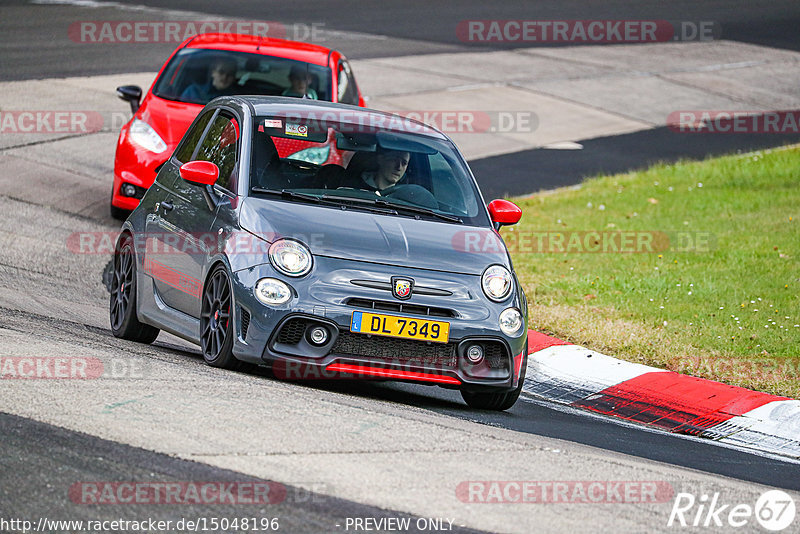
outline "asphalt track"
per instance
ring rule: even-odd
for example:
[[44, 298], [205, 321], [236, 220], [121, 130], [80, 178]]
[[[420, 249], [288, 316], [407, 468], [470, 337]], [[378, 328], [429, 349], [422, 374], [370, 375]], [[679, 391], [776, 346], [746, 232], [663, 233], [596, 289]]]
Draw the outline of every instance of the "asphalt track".
[[[593, 454], [623, 466], [634, 457], [675, 477], [697, 478], [696, 472], [711, 473], [714, 483], [725, 485], [735, 480], [800, 491], [800, 464], [717, 446], [703, 441], [654, 432], [524, 399], [506, 414], [468, 411], [456, 393], [436, 388], [398, 384], [327, 384], [290, 384], [297, 395], [322, 397], [344, 408], [348, 402], [361, 404], [369, 414], [412, 411], [446, 426], [451, 419], [478, 435], [495, 428], [531, 449], [560, 442], [570, 451], [577, 443], [597, 449]], [[76, 506], [65, 498], [64, 488], [79, 480], [242, 480], [242, 472], [153, 452], [160, 444], [141, 448], [13, 415], [0, 414], [0, 440], [4, 451], [0, 459], [0, 516], [56, 516], [73, 519], [129, 517], [141, 512], [153, 516], [153, 509]], [[189, 10], [211, 14], [305, 23], [324, 20], [328, 28], [362, 34], [349, 37], [348, 56], [359, 58], [476, 50], [456, 40], [452, 27], [467, 18], [534, 18], [529, 4], [515, 1], [492, 6], [474, 1], [437, 3], [433, 14], [429, 2], [382, 2], [379, 9], [367, 10], [358, 2], [327, 2], [316, 5], [312, 16], [285, 3], [255, 4], [244, 2], [142, 2], [129, 3]], [[178, 375], [206, 372], [194, 351], [162, 341], [146, 350], [114, 340], [94, 323], [69, 322], [68, 305], [88, 308], [93, 317], [105, 313], [97, 261], [40, 266], [41, 256], [20, 245], [5, 253], [1, 270], [3, 291], [29, 287], [35, 302], [50, 310], [46, 316], [15, 308], [2, 308], [0, 332], [45, 343], [62, 344], [76, 338], [75, 351], [94, 343], [110, 345], [109, 354], [126, 354], [150, 363], [168, 361]], [[661, 127], [649, 131], [585, 141], [583, 151], [534, 150], [470, 162], [477, 175], [503, 176], [503, 183], [481, 183], [487, 194], [528, 193], [532, 182], [542, 189], [577, 183], [587, 175], [639, 168], [652, 161], [694, 157], [796, 142], [796, 138], [757, 136], [678, 136]], [[172, 44], [119, 47], [109, 62], [107, 49], [72, 46], [64, 41], [63, 26], [87, 16], [68, 6], [48, 6], [48, 17], [41, 16], [45, 7], [22, 2], [5, 2], [0, 31], [1, 80], [22, 80], [86, 74], [151, 71], [172, 48]], [[800, 6], [795, 2], [774, 2], [765, 7], [747, 2], [706, 3], [618, 2], [598, 4], [587, 0], [565, 6], [560, 2], [536, 3], [535, 18], [654, 18], [719, 21], [727, 38], [793, 50], [800, 49], [795, 29], [800, 25]], [[297, 497], [282, 507], [265, 511], [286, 518], [285, 532], [331, 532], [346, 516], [405, 517], [409, 515], [291, 486], [288, 494]], [[61, 225], [109, 224], [104, 212], [82, 219], [68, 216], [69, 208], [50, 201], [19, 203], [13, 190], [0, 190], [3, 213], [26, 213], [30, 229], [36, 220]], [[218, 385], [234, 387], [243, 381], [268, 391], [284, 387], [259, 370], [249, 374], [213, 375]], [[241, 509], [192, 506], [158, 511], [166, 518], [193, 515], [237, 516]], [[57, 306], [41, 297], [48, 289], [48, 277], [63, 271], [75, 278], [66, 284], [66, 301]], [[559, 475], [566, 480], [612, 472], [576, 467]], [[113, 10], [97, 6], [91, 17], [95, 20], [113, 19]], [[135, 16], [147, 21], [155, 15], [141, 10]], [[87, 266], [97, 269], [88, 274], [80, 270]], [[516, 530], [506, 525], [500, 531]]]
[[587, 177], [619, 173], [646, 168], [655, 163], [670, 163], [685, 159], [698, 159], [734, 153], [744, 153], [756, 150], [800, 142], [800, 135], [756, 134], [723, 135], [717, 134], [685, 134], [675, 133], [666, 126], [633, 133], [589, 139], [581, 142], [583, 148], [579, 150], [567, 150], [539, 148], [504, 155], [478, 159], [470, 162], [470, 167], [477, 178], [485, 198], [524, 195], [533, 191], [545, 190], [579, 184]]
[[[623, 0], [600, 2], [582, 0], [565, 3], [558, 0], [535, 1], [515, 0], [489, 3], [476, 0], [437, 2], [433, 4], [424, 0], [393, 0], [380, 2], [379, 6], [369, 7], [357, 0], [323, 2], [300, 12], [295, 6], [281, 2], [254, 3], [243, 0], [222, 3], [212, 0], [174, 2], [162, 0], [123, 0], [128, 4], [142, 4], [155, 7], [189, 9], [206, 13], [292, 22], [322, 21], [340, 30], [366, 32], [429, 43], [461, 46], [465, 44], [456, 35], [454, 28], [461, 20], [490, 20], [519, 19], [557, 20], [572, 19], [628, 20], [715, 21], [722, 27], [722, 38], [787, 49], [800, 50], [795, 30], [800, 22], [800, 6], [790, 0], [775, 1], [763, 4], [740, 0], [726, 2], [682, 0], [667, 3], [656, 0], [630, 2]], [[506, 47], [519, 46], [507, 43]]]
[[[800, 50], [797, 29], [800, 25], [800, 5], [792, 0], [778, 0], [766, 3], [737, 0], [723, 2], [682, 0], [666, 3], [658, 0], [597, 2], [583, 0], [566, 3], [556, 0], [532, 2], [521, 0], [488, 3], [480, 0], [450, 1], [432, 3], [424, 0], [393, 0], [367, 5], [357, 0], [336, 0], [298, 5], [279, 1], [266, 2], [201, 0], [196, 1], [122, 0], [111, 4], [127, 6], [126, 16], [133, 20], [161, 20], [165, 15], [163, 10], [177, 10], [211, 16], [234, 17], [247, 20], [277, 21], [284, 24], [319, 25], [324, 30], [355, 33], [348, 36], [347, 54], [354, 59], [403, 55], [516, 48], [520, 43], [466, 43], [458, 39], [456, 28], [459, 22], [472, 19], [603, 20], [633, 20], [712, 21], [721, 26], [721, 38], [791, 50]], [[89, 47], [70, 41], [63, 29], [75, 22], [87, 20], [86, 13], [75, 10], [68, 0], [40, 0], [41, 4], [66, 4], [62, 6], [42, 5], [22, 0], [4, 0], [4, 18], [0, 23], [3, 39], [0, 45], [0, 55], [3, 59], [0, 80], [4, 80], [141, 71], [150, 71], [175, 47], [171, 44], [123, 45]], [[116, 20], [120, 18], [118, 9], [103, 6], [102, 2], [87, 2], [92, 8], [90, 20]], [[109, 50], [113, 50], [113, 60], [109, 61]], [[142, 6], [155, 8], [150, 12]]]
[[[304, 533], [331, 532], [344, 529], [348, 517], [393, 518], [408, 518], [414, 527], [418, 518], [409, 514], [364, 505], [315, 493], [312, 488], [290, 486], [280, 487], [280, 502], [265, 504], [255, 512], [251, 504], [187, 504], [180, 506], [162, 506], [156, 514], [147, 505], [131, 506], [122, 503], [86, 506], [80, 502], [80, 497], [65, 500], [63, 489], [81, 481], [106, 480], [138, 480], [152, 482], [194, 482], [199, 485], [211, 481], [225, 483], [270, 483], [265, 480], [254, 478], [243, 479], [239, 473], [151, 452], [23, 418], [0, 413], [0, 425], [7, 470], [0, 493], [0, 515], [38, 519], [44, 512], [49, 520], [78, 520], [111, 521], [123, 518], [149, 518], [176, 523], [182, 519], [253, 517], [256, 513], [259, 519], [279, 518], [280, 531]], [[452, 532], [470, 533], [479, 531], [453, 525]], [[425, 531], [413, 528], [409, 532]]]

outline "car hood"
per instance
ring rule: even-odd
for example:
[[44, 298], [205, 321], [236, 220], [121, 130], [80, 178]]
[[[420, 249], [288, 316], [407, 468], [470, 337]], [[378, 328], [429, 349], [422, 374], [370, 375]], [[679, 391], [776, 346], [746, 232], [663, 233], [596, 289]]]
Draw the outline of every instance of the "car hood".
[[[284, 201], [249, 197], [241, 204], [240, 223], [242, 228], [270, 242], [280, 238], [294, 238], [306, 244], [315, 255], [413, 268], [419, 268], [480, 276], [488, 265], [496, 263], [510, 267], [506, 249], [492, 228], [479, 228], [450, 223], [377, 214], [362, 211], [341, 209]], [[462, 246], [466, 243], [491, 243], [487, 246]]]
[[200, 105], [169, 101], [150, 95], [140, 114], [141, 119], [148, 123], [160, 135], [171, 151], [175, 148], [194, 119], [204, 107]]

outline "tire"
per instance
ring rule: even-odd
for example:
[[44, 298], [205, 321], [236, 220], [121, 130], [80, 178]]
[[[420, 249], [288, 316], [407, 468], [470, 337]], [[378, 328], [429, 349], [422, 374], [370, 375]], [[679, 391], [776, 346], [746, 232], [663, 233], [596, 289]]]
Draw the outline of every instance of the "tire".
[[104, 268], [101, 276], [101, 280], [103, 285], [109, 293], [111, 293], [114, 274], [114, 264], [115, 260], [113, 256], [108, 262]]
[[152, 343], [158, 337], [159, 329], [139, 321], [136, 310], [137, 295], [136, 272], [136, 258], [134, 253], [132, 239], [127, 235], [122, 241], [114, 257], [111, 278], [111, 285], [109, 307], [109, 315], [112, 333], [116, 337], [132, 341], [148, 344]]
[[503, 411], [509, 409], [515, 404], [519, 397], [523, 388], [526, 374], [527, 360], [527, 353], [525, 355], [521, 366], [519, 384], [514, 390], [507, 392], [477, 392], [461, 391], [462, 398], [470, 408], [477, 409]]
[[230, 278], [224, 265], [217, 265], [208, 278], [203, 291], [200, 324], [200, 331], [201, 349], [205, 362], [210, 366], [232, 370], [239, 368], [239, 362], [232, 353], [234, 339], [232, 315], [232, 292]]

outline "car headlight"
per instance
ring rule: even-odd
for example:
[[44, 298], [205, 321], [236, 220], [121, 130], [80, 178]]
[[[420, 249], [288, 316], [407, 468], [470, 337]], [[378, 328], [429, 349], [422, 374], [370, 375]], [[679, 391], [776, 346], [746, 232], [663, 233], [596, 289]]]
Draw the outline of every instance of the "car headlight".
[[167, 145], [154, 129], [147, 123], [139, 119], [134, 119], [129, 129], [129, 136], [132, 142], [149, 151], [156, 153], [161, 153], [167, 150]]
[[297, 277], [305, 275], [311, 270], [312, 264], [312, 256], [309, 250], [301, 243], [293, 240], [281, 239], [274, 242], [269, 249], [269, 258], [272, 265], [279, 271], [284, 274]]
[[482, 286], [485, 293], [490, 299], [498, 302], [507, 298], [511, 291], [512, 287], [512, 277], [509, 271], [504, 267], [500, 265], [492, 265], [485, 270], [482, 276]]
[[507, 308], [499, 315], [499, 325], [501, 330], [507, 335], [513, 337], [517, 336], [523, 323], [521, 312], [515, 308]]
[[254, 289], [254, 293], [257, 299], [264, 304], [269, 305], [278, 305], [283, 304], [289, 300], [292, 294], [288, 285], [281, 281], [273, 278], [263, 278], [257, 282]]
[[287, 157], [288, 159], [307, 162], [313, 164], [322, 165], [328, 158], [330, 151], [330, 146], [308, 148], [294, 153]]

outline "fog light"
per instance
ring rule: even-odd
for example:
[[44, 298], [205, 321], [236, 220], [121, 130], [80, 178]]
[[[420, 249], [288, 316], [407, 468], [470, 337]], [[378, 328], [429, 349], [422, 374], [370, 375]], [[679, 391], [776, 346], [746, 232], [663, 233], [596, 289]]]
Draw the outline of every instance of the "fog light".
[[499, 315], [499, 325], [504, 334], [509, 336], [516, 337], [519, 333], [523, 323], [521, 312], [515, 308], [507, 308]]
[[324, 345], [328, 341], [329, 337], [329, 333], [327, 329], [321, 326], [317, 326], [310, 329], [308, 336], [310, 342], [315, 345], [319, 346]]
[[475, 344], [469, 346], [466, 352], [466, 357], [469, 362], [473, 364], [477, 364], [482, 361], [484, 357], [484, 353], [483, 348], [479, 345]]
[[264, 278], [258, 281], [254, 289], [254, 294], [258, 300], [267, 305], [278, 305], [283, 304], [291, 299], [292, 293], [288, 286], [283, 282], [279, 280], [271, 278]]
[[126, 183], [127, 184], [123, 184], [121, 188], [121, 192], [122, 196], [130, 197], [134, 197], [136, 194], [136, 189], [134, 185]]

